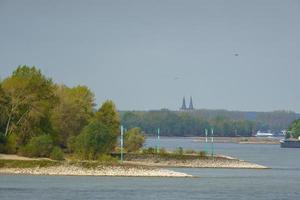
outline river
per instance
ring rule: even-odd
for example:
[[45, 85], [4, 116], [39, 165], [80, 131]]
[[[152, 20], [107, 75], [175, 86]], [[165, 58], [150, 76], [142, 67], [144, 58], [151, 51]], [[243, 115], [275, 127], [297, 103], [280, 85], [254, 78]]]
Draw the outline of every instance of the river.
[[[280, 200], [289, 199], [294, 200], [300, 198], [300, 191], [299, 187], [300, 183], [300, 149], [281, 149], [279, 145], [245, 144], [218, 143], [214, 145], [214, 152], [235, 157], [267, 166], [273, 168], [266, 170], [230, 169], [197, 169], [177, 168], [173, 170], [184, 172], [198, 176], [200, 178], [163, 178], [123, 177], [88, 177], [66, 176], [14, 176], [0, 175], [0, 199], [4, 200], [25, 199], [23, 200], [38, 199], [52, 200], [55, 199], [68, 199], [72, 200], [81, 199], [98, 199], [117, 200], [124, 199], [128, 200], [151, 199], [181, 200], [192, 199], [218, 199], [227, 200], [238, 199], [257, 200], [276, 199]], [[204, 150], [204, 145], [193, 140], [193, 138], [161, 138], [160, 142], [160, 146], [170, 149], [174, 149], [180, 146], [186, 149]], [[156, 142], [155, 138], [148, 138], [145, 146], [155, 146]]]

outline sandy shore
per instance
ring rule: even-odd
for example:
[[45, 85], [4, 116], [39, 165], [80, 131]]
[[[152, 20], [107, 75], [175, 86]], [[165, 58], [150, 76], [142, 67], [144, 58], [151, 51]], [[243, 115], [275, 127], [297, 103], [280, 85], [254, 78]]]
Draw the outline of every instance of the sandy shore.
[[59, 166], [47, 167], [25, 168], [0, 168], [0, 174], [13, 174], [36, 175], [45, 175], [68, 176], [113, 176], [136, 177], [192, 177], [192, 175], [184, 174], [186, 173], [176, 172], [171, 170], [154, 168], [150, 169], [141, 168], [135, 167], [109, 166], [103, 166], [91, 169], [76, 166], [64, 165]]
[[[231, 157], [220, 155], [213, 158], [209, 157], [200, 157], [196, 155], [168, 155], [166, 156], [154, 154], [127, 154], [125, 157], [126, 161], [122, 164], [99, 164], [91, 162], [85, 162], [88, 164], [93, 164], [93, 167], [86, 167], [80, 163], [74, 163], [66, 161], [62, 162], [54, 162], [49, 159], [32, 159], [15, 155], [10, 155], [0, 154], [0, 160], [2, 164], [0, 167], [0, 174], [13, 174], [36, 175], [46, 175], [69, 176], [114, 176], [137, 177], [194, 177], [188, 174], [174, 171], [164, 168], [174, 168], [178, 167], [189, 168], [228, 168], [235, 169], [233, 168], [246, 169], [267, 169], [267, 167], [260, 165], [236, 159]], [[46, 162], [50, 164], [49, 166], [39, 165]], [[18, 164], [23, 164], [22, 167], [17, 168]], [[26, 163], [31, 164], [30, 167], [26, 167]]]

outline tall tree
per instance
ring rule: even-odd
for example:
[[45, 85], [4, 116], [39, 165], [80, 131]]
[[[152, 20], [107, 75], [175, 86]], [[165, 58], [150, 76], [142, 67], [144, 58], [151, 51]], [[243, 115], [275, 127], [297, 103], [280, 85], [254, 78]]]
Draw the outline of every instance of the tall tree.
[[118, 114], [115, 104], [110, 100], [109, 100], [105, 102], [104, 102], [100, 108], [96, 113], [96, 119], [100, 122], [104, 124], [106, 126], [111, 129], [112, 133], [118, 136], [119, 132], [120, 122], [119, 112]]
[[67, 139], [71, 136], [75, 136], [79, 134], [85, 125], [86, 127], [93, 115], [93, 110], [95, 105], [94, 102], [94, 94], [85, 86], [80, 86], [69, 88], [66, 86], [57, 86], [55, 92], [58, 98], [59, 98], [59, 102], [52, 111], [51, 117], [51, 121], [54, 129], [57, 141], [62, 147], [66, 147]]
[[5, 131], [6, 118], [7, 114], [8, 99], [2, 87], [2, 83], [0, 80], [0, 133], [4, 133]]
[[42, 132], [47, 132], [50, 127], [48, 119], [50, 110], [56, 101], [53, 84], [51, 79], [45, 77], [41, 72], [41, 71], [34, 67], [20, 66], [13, 72], [13, 74], [2, 82], [2, 88], [6, 96], [6, 103], [4, 112], [5, 118], [5, 135], [7, 136], [13, 132], [18, 135], [18, 142], [22, 144], [26, 143], [31, 136], [39, 134]]

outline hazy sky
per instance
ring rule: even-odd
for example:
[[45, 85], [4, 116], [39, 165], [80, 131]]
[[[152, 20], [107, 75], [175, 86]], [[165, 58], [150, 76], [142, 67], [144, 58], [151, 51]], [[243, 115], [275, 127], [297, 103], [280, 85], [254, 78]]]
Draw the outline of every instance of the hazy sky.
[[98, 105], [106, 99], [113, 99], [120, 110], [142, 110], [166, 108], [176, 110], [181, 106], [182, 96], [192, 96], [195, 108], [266, 111], [282, 109], [300, 112], [300, 0], [294, 0], [167, 0], [94, 0], [69, 1], [65, 0], [0, 0], [0, 78], [6, 78], [19, 64], [35, 65], [56, 82], [72, 86], [83, 84], [89, 86], [95, 94]]

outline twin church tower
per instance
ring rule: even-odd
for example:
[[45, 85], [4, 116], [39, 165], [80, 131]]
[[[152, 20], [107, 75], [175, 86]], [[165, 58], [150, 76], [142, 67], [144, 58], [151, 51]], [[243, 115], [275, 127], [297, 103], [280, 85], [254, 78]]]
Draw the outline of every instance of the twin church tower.
[[186, 106], [185, 96], [184, 98], [183, 96], [183, 100], [182, 105], [180, 109], [182, 111], [193, 111], [194, 109], [192, 98], [191, 96], [190, 98], [189, 107]]

